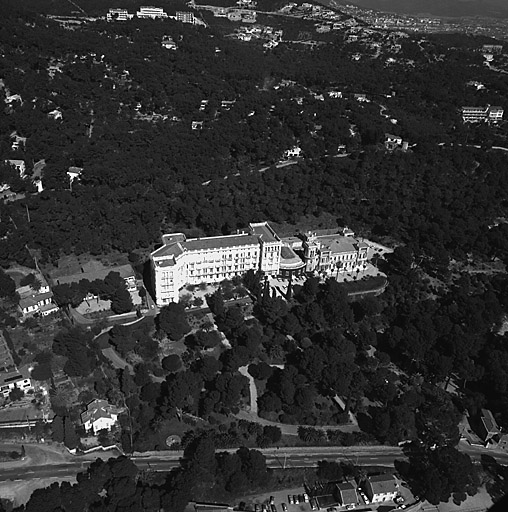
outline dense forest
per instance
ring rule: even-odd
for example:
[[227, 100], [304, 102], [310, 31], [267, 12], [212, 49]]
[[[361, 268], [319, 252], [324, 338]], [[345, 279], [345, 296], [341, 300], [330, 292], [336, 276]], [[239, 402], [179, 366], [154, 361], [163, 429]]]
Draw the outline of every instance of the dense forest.
[[[0, 205], [0, 267], [18, 264], [52, 266], [65, 254], [147, 253], [157, 245], [161, 232], [180, 231], [195, 235], [229, 234], [253, 221], [268, 220], [295, 231], [303, 222], [319, 225], [324, 217], [374, 239], [392, 241], [396, 251], [376, 262], [389, 278], [384, 295], [352, 301], [336, 280], [321, 282], [311, 277], [301, 286], [293, 286], [285, 300], [272, 294], [261, 277], [250, 271], [241, 282], [226, 283], [206, 300], [216, 323], [191, 330], [183, 305], [173, 304], [132, 327], [114, 326], [105, 343], [133, 362], [133, 372], [111, 369], [104, 359], [100, 325], [89, 332], [63, 324], [49, 351], [37, 355], [35, 377], [51, 379], [51, 357], [65, 358], [64, 373], [91, 382], [74, 411], [55, 404], [54, 440], [76, 448], [78, 409], [97, 396], [123, 406], [129, 413], [120, 417], [123, 450], [164, 449], [161, 425], [183, 415], [191, 428], [181, 439], [186, 453], [181, 468], [162, 481], [149, 482], [127, 459], [94, 464], [73, 487], [64, 483], [36, 493], [24, 510], [127, 510], [133, 508], [178, 510], [211, 487], [221, 493], [266, 485], [270, 478], [260, 453], [245, 448], [234, 454], [215, 454], [214, 447], [265, 447], [279, 443], [281, 430], [240, 420], [222, 426], [219, 420], [237, 414], [248, 399], [248, 379], [238, 371], [243, 365], [262, 387], [258, 402], [261, 417], [300, 426], [299, 440], [313, 444], [396, 443], [410, 440], [421, 457], [410, 457], [404, 472], [419, 494], [434, 503], [448, 498], [453, 489], [473, 494], [479, 482], [468, 458], [454, 450], [459, 438], [458, 421], [467, 410], [472, 415], [489, 406], [502, 426], [508, 426], [508, 346], [501, 326], [508, 304], [508, 281], [502, 265], [508, 263], [507, 174], [508, 153], [491, 147], [507, 145], [505, 126], [463, 125], [459, 110], [462, 105], [500, 105], [508, 110], [508, 83], [486, 66], [476, 49], [482, 40], [464, 36], [400, 37], [378, 33], [371, 36], [383, 46], [383, 58], [375, 58], [367, 42], [346, 43], [343, 33], [313, 50], [287, 42], [268, 52], [259, 43], [245, 44], [224, 35], [224, 28], [187, 26], [171, 20], [138, 20], [109, 24], [100, 19], [69, 29], [10, 2], [0, 21], [0, 98], [5, 102], [0, 118], [0, 181], [21, 197]], [[54, 288], [60, 306], [77, 305], [89, 291], [116, 301], [117, 312], [131, 309], [117, 275], [103, 281]], [[347, 434], [311, 428], [345, 423], [351, 410], [357, 415], [362, 432]], [[229, 302], [245, 285], [254, 301], [253, 316]], [[407, 151], [386, 151], [385, 132], [398, 134], [411, 145]], [[183, 341], [185, 352], [160, 358], [160, 340]], [[0, 297], [15, 297], [15, 283], [0, 269]], [[464, 472], [437, 488], [432, 482], [460, 463]], [[31, 169], [43, 160], [42, 192], [36, 193]], [[304, 156], [280, 165], [287, 149], [300, 146]], [[23, 159], [27, 170], [23, 177], [7, 161]], [[160, 46], [167, 34], [178, 44], [175, 52]], [[452, 380], [459, 390], [454, 396], [442, 390]], [[336, 396], [345, 398], [344, 411], [331, 404]], [[466, 85], [472, 79], [483, 82], [485, 90]], [[431, 469], [427, 480], [417, 479], [424, 466]], [[367, 94], [368, 102], [356, 101], [355, 93]], [[79, 170], [72, 181], [67, 173], [71, 166]], [[231, 349], [220, 349], [223, 334]], [[342, 99], [327, 94], [340, 90]]]
[[[1, 23], [9, 26], [1, 42], [6, 51], [0, 61], [4, 97], [11, 96], [2, 117], [0, 151], [4, 159], [24, 159], [29, 173], [34, 163], [44, 159], [43, 180], [44, 192], [34, 195], [30, 178], [22, 180], [5, 165], [0, 170], [3, 180], [16, 191], [27, 193], [25, 199], [1, 207], [1, 264], [30, 262], [25, 246], [40, 252], [43, 261], [55, 262], [61, 253], [102, 253], [114, 250], [152, 249], [162, 231], [177, 229], [209, 234], [229, 233], [253, 220], [296, 223], [304, 216], [319, 219], [322, 214], [332, 214], [357, 229], [380, 235], [388, 234], [432, 258], [460, 257], [469, 252], [491, 258], [505, 251], [500, 230], [486, 228], [506, 210], [506, 153], [458, 146], [459, 142], [492, 145], [498, 135], [486, 127], [463, 127], [457, 110], [464, 104], [498, 104], [507, 106], [507, 85], [497, 74], [479, 65], [482, 56], [467, 49], [448, 48], [445, 37], [430, 38], [423, 49], [407, 38], [401, 41], [403, 53], [416, 63], [385, 66], [383, 59], [356, 62], [349, 57], [357, 48], [345, 45], [341, 39], [312, 51], [284, 45], [266, 54], [260, 46], [240, 44], [210, 29], [195, 28], [167, 20], [108, 24], [100, 20], [70, 31], [47, 19], [7, 10]], [[384, 131], [394, 131], [415, 145], [411, 152], [387, 154], [376, 144], [384, 142]], [[259, 173], [255, 170], [278, 163], [285, 150], [299, 144], [306, 158], [295, 165]], [[166, 33], [179, 43], [177, 52], [165, 50], [159, 43]], [[66, 173], [70, 165], [83, 168], [82, 176], [71, 183]], [[26, 137], [25, 147], [11, 150], [11, 134]], [[479, 78], [489, 89], [479, 92], [464, 83]], [[362, 105], [351, 97], [356, 92], [366, 93], [373, 101]], [[332, 99], [325, 94], [330, 87], [343, 91], [343, 100]], [[345, 158], [336, 158], [338, 144], [346, 144], [350, 154]], [[399, 123], [395, 126], [379, 112], [382, 104]], [[428, 62], [430, 55], [446, 55], [444, 62]], [[203, 121], [203, 130], [191, 130], [191, 121]], [[290, 87], [275, 87], [283, 79], [292, 81]], [[221, 107], [223, 100], [236, 101], [230, 109]], [[203, 99], [209, 100], [204, 110], [198, 109]]]

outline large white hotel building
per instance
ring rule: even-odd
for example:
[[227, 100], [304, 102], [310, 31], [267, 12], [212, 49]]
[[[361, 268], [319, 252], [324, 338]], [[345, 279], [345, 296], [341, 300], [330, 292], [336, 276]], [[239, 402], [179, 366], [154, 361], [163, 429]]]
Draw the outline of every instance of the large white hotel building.
[[351, 271], [365, 267], [369, 245], [364, 242], [356, 242], [351, 231], [341, 234], [307, 234], [281, 239], [267, 222], [249, 224], [249, 230], [232, 235], [189, 239], [182, 233], [167, 234], [162, 237], [163, 246], [151, 253], [156, 302], [159, 307], [179, 300], [179, 292], [184, 286], [204, 283], [215, 283], [241, 275], [250, 270], [260, 271], [266, 275], [287, 277], [291, 274], [314, 273], [329, 276], [335, 273]]

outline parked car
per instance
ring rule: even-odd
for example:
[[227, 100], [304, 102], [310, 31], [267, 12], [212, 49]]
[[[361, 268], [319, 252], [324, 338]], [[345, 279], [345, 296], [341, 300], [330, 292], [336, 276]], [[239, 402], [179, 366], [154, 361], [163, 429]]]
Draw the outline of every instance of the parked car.
[[300, 503], [299, 498], [297, 495], [294, 495], [293, 498], [294, 504], [298, 505]]
[[314, 511], [318, 510], [319, 507], [318, 506], [316, 499], [312, 498], [310, 501], [311, 510]]
[[290, 505], [294, 504], [294, 500], [292, 495], [288, 495], [288, 502]]
[[259, 504], [255, 504], [255, 512], [261, 512], [262, 510], [261, 505]]
[[282, 503], [281, 506], [282, 506], [282, 510], [283, 512], [287, 512], [288, 510], [288, 508], [286, 504], [284, 503]]
[[277, 508], [276, 508], [275, 504], [271, 504], [270, 506], [271, 512], [277, 512]]
[[304, 493], [303, 496], [304, 502], [307, 503], [309, 502], [309, 495], [306, 493]]
[[275, 503], [275, 500], [274, 496], [270, 496], [269, 500], [269, 504], [272, 505]]

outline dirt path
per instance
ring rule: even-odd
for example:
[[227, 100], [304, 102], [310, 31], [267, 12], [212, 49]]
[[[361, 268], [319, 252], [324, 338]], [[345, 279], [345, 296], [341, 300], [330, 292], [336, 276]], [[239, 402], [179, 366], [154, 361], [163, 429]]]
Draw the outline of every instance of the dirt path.
[[[297, 436], [300, 425], [292, 425], [275, 422], [259, 417], [257, 403], [257, 390], [254, 379], [248, 372], [248, 366], [244, 366], [238, 369], [242, 375], [246, 376], [249, 380], [250, 402], [250, 406], [249, 410], [243, 410], [235, 415], [236, 418], [258, 423], [264, 426], [275, 426], [279, 428], [283, 434]], [[322, 426], [317, 426], [301, 425], [304, 427], [328, 430], [339, 430], [343, 432], [352, 432], [360, 430], [356, 422], [346, 425]]]

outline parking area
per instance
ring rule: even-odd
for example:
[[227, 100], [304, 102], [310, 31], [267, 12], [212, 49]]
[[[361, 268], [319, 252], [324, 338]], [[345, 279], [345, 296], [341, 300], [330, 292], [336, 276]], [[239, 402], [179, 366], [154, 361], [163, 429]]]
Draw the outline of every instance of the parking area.
[[[271, 493], [259, 495], [245, 500], [243, 510], [247, 511], [258, 512], [307, 512], [313, 510], [311, 509], [309, 496], [305, 502], [305, 490], [301, 487], [291, 489], [287, 489], [282, 491], [275, 491]], [[291, 504], [289, 497], [291, 497]], [[295, 502], [295, 496], [297, 499]]]
[[[344, 512], [348, 510], [353, 510], [360, 512], [371, 510], [379, 510], [385, 512], [389, 510], [403, 510], [417, 501], [405, 483], [395, 476], [396, 490], [396, 498], [393, 499], [394, 494], [384, 497], [382, 501], [371, 503], [367, 497], [365, 489], [347, 483], [338, 484], [341, 488], [341, 496], [337, 496], [336, 488], [337, 482], [317, 482], [313, 488], [304, 489], [304, 486], [252, 496], [242, 501], [239, 510], [251, 512], [310, 512], [314, 511], [339, 512]], [[348, 490], [347, 486], [355, 488]]]

